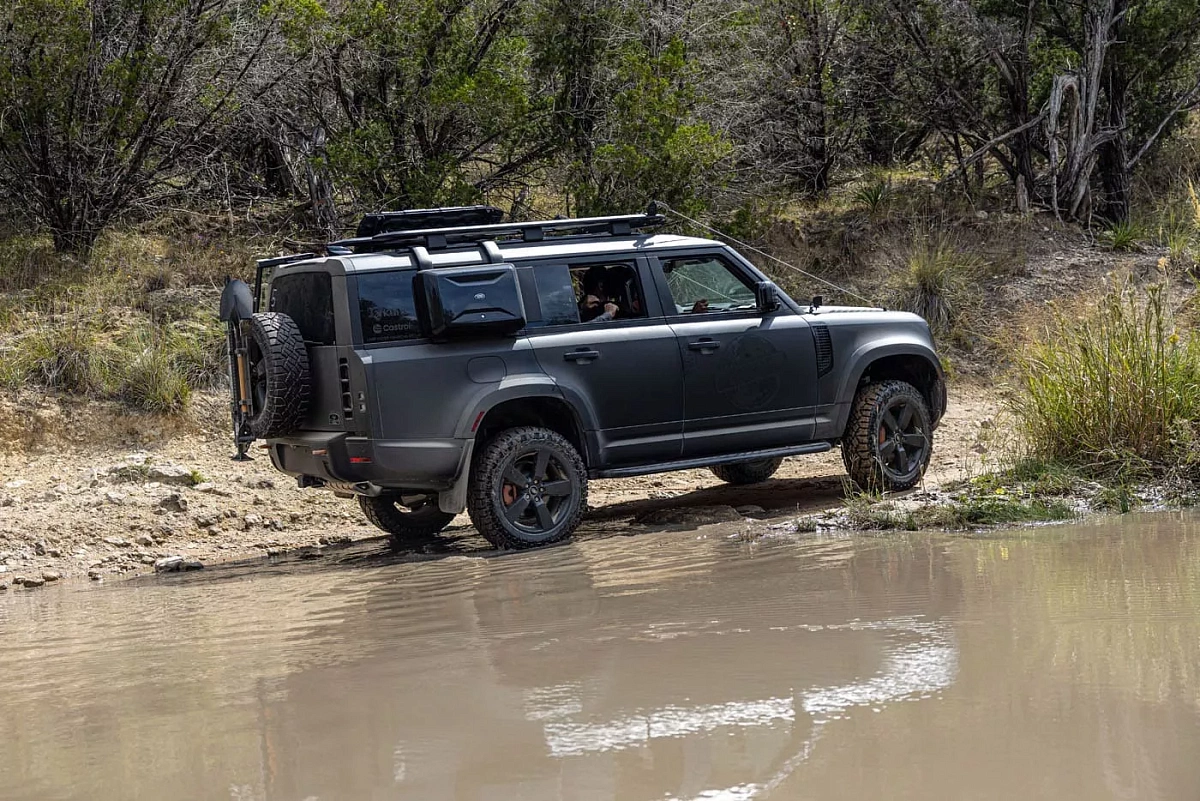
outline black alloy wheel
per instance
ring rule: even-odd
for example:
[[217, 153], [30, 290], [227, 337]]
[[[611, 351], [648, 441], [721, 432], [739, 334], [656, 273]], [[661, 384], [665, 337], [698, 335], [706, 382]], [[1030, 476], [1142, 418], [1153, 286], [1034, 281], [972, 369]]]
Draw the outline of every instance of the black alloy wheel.
[[477, 530], [496, 547], [524, 548], [547, 544], [564, 539], [576, 529], [586, 507], [587, 477], [583, 462], [574, 446], [559, 433], [546, 429], [529, 427], [513, 429], [500, 433], [485, 446], [473, 470], [468, 497], [468, 510]]
[[850, 476], [859, 487], [868, 491], [895, 491], [909, 489], [918, 483], [928, 466], [932, 454], [933, 434], [927, 404], [920, 391], [906, 382], [894, 380], [865, 385], [857, 394], [842, 441], [843, 460]]

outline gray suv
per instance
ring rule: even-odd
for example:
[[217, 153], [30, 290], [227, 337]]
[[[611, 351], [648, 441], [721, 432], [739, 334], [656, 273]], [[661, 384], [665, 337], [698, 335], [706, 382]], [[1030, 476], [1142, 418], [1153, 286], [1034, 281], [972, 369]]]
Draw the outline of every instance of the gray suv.
[[491, 206], [368, 214], [356, 237], [329, 245], [324, 256], [309, 254], [260, 261], [256, 288], [230, 281], [221, 303], [229, 327], [234, 424], [241, 455], [253, 439], [264, 439], [274, 466], [306, 487], [321, 487], [358, 501], [370, 522], [398, 537], [432, 535], [466, 509], [479, 532], [497, 547], [524, 548], [563, 540], [574, 531], [587, 508], [588, 481], [706, 467], [731, 485], [768, 480], [787, 456], [822, 452], [840, 444], [848, 473], [861, 487], [883, 490], [907, 489], [919, 481], [930, 459], [933, 432], [947, 405], [943, 375], [926, 322], [913, 314], [795, 302], [733, 248], [716, 241], [652, 232], [665, 220], [652, 205], [647, 214], [506, 224]]

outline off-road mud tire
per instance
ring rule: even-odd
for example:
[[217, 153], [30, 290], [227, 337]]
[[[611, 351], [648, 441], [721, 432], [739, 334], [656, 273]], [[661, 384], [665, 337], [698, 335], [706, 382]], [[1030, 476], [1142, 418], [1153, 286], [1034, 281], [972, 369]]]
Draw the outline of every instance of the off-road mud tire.
[[[309, 407], [311, 376], [308, 355], [302, 335], [292, 318], [279, 312], [255, 313], [245, 322], [246, 334], [251, 339], [251, 351], [261, 355], [261, 368], [256, 360], [250, 364], [251, 395], [255, 398], [253, 413], [248, 422], [251, 431], [259, 440], [284, 436], [294, 431], [300, 426]], [[261, 390], [256, 386], [256, 382], [264, 382]]]
[[[907, 382], [894, 380], [869, 384], [860, 388], [855, 398], [841, 446], [844, 464], [850, 477], [860, 489], [870, 492], [899, 491], [910, 489], [920, 481], [928, 467], [933, 445], [933, 432], [927, 404], [920, 391]], [[885, 466], [880, 455], [880, 431], [882, 417], [892, 404], [897, 402], [910, 404], [913, 410], [915, 426], [923, 435], [925, 443], [921, 455], [913, 461], [913, 466], [909, 471], [900, 472]]]
[[370, 523], [399, 540], [428, 538], [444, 530], [453, 520], [455, 515], [441, 511], [437, 504], [436, 496], [432, 497], [423, 505], [418, 508], [407, 511], [398, 506], [398, 497], [386, 494], [376, 497], [358, 496], [359, 505], [364, 515]]
[[748, 462], [711, 466], [711, 471], [719, 479], [728, 484], [739, 486], [761, 483], [769, 479], [778, 469], [782, 463], [783, 458], [772, 458]]
[[[546, 545], [566, 539], [576, 530], [587, 507], [587, 469], [577, 449], [562, 435], [552, 430], [538, 427], [521, 427], [503, 431], [486, 443], [478, 452], [472, 471], [467, 496], [467, 510], [474, 525], [481, 535], [497, 548], [522, 549]], [[564, 503], [554, 515], [553, 525], [542, 531], [532, 532], [511, 522], [505, 514], [514, 504], [506, 506], [504, 497], [507, 472], [514, 466], [541, 451], [548, 452], [554, 464], [555, 483], [570, 482], [570, 495], [562, 496]]]

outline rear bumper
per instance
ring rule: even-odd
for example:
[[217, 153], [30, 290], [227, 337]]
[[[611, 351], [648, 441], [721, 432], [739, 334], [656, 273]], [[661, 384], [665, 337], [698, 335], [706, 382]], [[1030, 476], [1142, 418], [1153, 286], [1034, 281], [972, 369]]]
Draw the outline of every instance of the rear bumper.
[[416, 440], [376, 440], [344, 434], [314, 433], [269, 440], [271, 462], [278, 470], [289, 475], [314, 477], [332, 485], [373, 485], [387, 489], [448, 490], [464, 468], [467, 440], [451, 439]]

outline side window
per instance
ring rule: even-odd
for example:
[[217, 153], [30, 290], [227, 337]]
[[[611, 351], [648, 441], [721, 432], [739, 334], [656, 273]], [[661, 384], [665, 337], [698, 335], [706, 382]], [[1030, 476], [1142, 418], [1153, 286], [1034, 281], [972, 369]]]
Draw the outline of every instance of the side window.
[[533, 270], [534, 279], [542, 314], [542, 325], [553, 326], [575, 324], [579, 322], [579, 314], [571, 274], [566, 264], [536, 265]]
[[609, 264], [571, 265], [570, 270], [580, 321], [585, 323], [644, 318], [648, 316], [641, 285], [635, 264], [626, 262], [608, 263]]
[[335, 341], [334, 316], [330, 274], [321, 272], [286, 274], [273, 278], [270, 284], [268, 310], [289, 315], [295, 322], [306, 342], [319, 345], [332, 345]]
[[685, 314], [753, 309], [756, 305], [755, 292], [724, 260], [714, 256], [705, 256], [668, 260], [663, 263], [663, 269], [676, 313]]
[[414, 295], [414, 272], [410, 270], [359, 274], [357, 280], [362, 337], [365, 344], [415, 339], [423, 336], [417, 316]]

